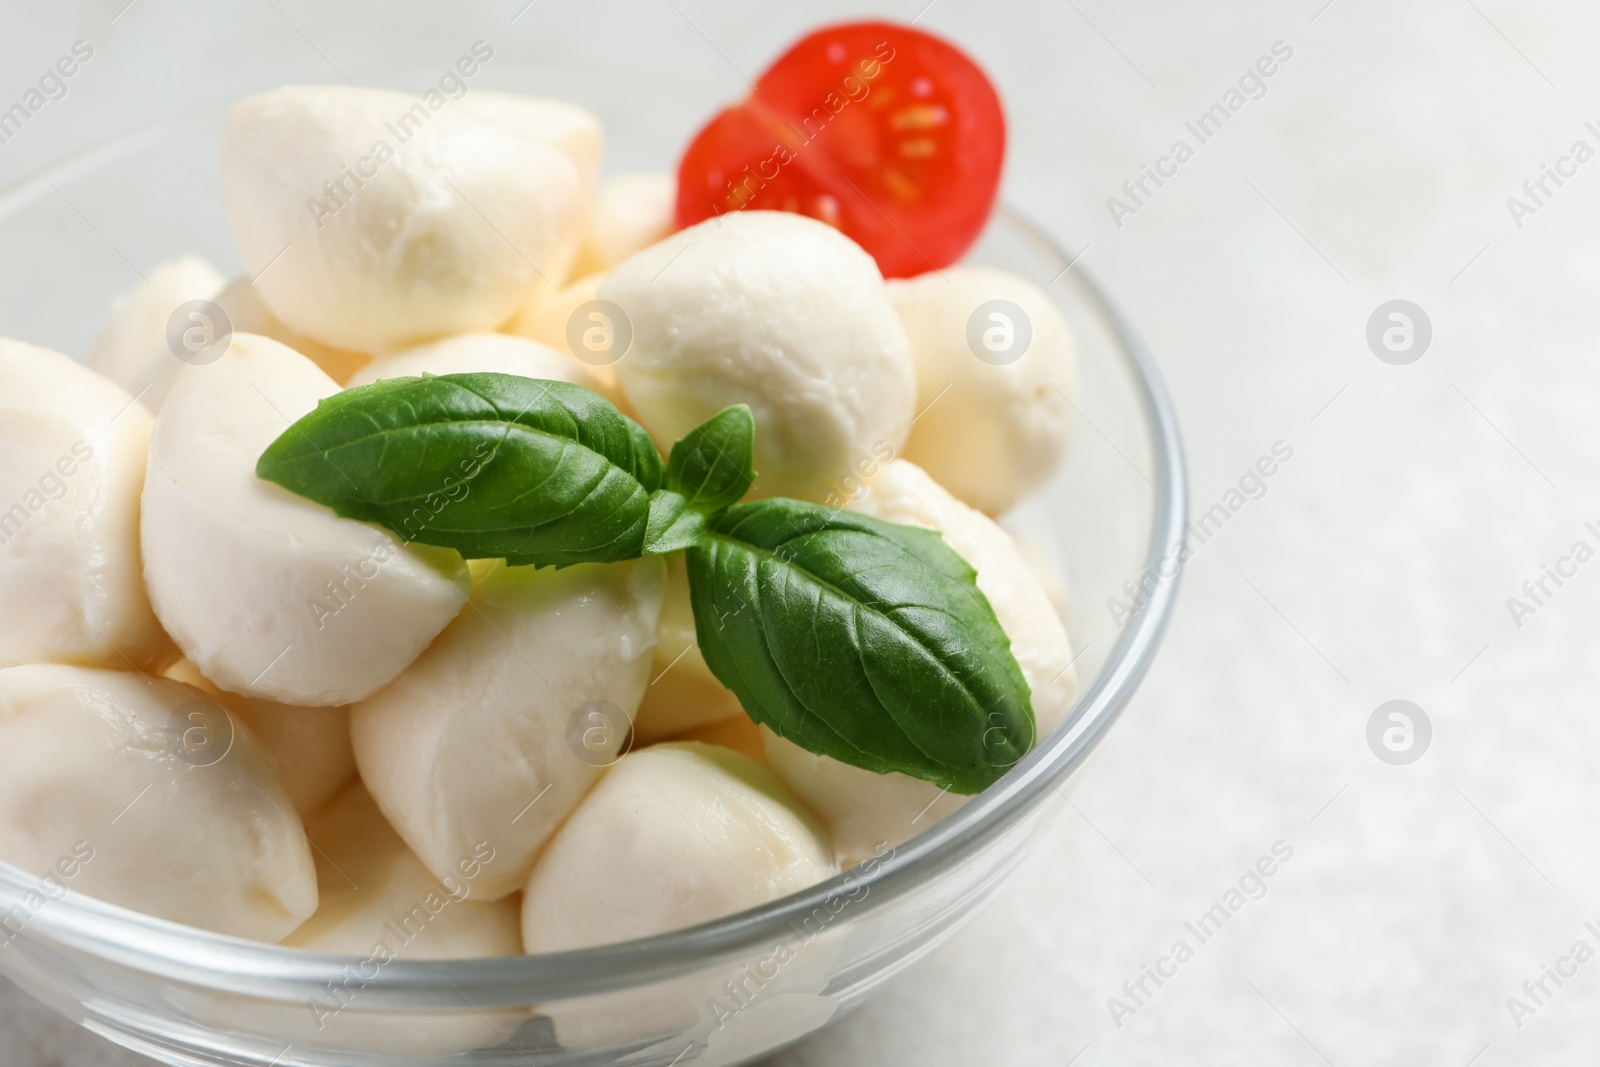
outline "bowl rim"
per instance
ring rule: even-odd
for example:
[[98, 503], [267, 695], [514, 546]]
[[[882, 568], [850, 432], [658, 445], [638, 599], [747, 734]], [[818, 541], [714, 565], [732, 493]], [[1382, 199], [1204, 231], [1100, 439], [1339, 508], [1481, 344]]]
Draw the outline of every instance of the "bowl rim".
[[[1184, 558], [1188, 490], [1177, 416], [1150, 351], [1103, 288], [1048, 232], [1016, 208], [1002, 202], [990, 224], [1006, 222], [1062, 266], [1060, 276], [1076, 270], [1078, 287], [1106, 323], [1139, 397], [1149, 435], [1153, 503], [1145, 566], [1163, 575], [1141, 609], [1125, 625], [1094, 682], [1078, 699], [1063, 724], [996, 783], [951, 815], [876, 861], [756, 908], [648, 938], [559, 953], [485, 959], [390, 961], [362, 980], [362, 997], [371, 1008], [441, 1008], [524, 1005], [616, 991], [676, 977], [792, 939], [800, 920], [848, 895], [852, 915], [871, 911], [905, 894], [940, 870], [981, 849], [1036, 808], [1083, 762], [1125, 707], [1151, 663], [1174, 606]], [[19, 936], [113, 964], [146, 976], [271, 1001], [298, 1002], [349, 976], [356, 957], [321, 954], [219, 934], [138, 913], [72, 891], [33, 913]], [[150, 123], [67, 156], [0, 191], [0, 221], [27, 205], [55, 179], [67, 180], [183, 131], [194, 122], [193, 112]], [[17, 897], [41, 889], [42, 880], [0, 860], [0, 894]], [[1178, 560], [1170, 579], [1161, 569]]]

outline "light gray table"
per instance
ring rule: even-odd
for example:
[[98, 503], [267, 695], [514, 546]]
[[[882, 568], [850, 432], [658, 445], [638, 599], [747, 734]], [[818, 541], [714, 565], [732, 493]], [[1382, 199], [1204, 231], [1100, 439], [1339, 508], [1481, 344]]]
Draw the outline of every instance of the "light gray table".
[[[1519, 220], [1506, 203], [1581, 138], [1596, 149], [1598, 8], [1569, 0], [1532, 9], [1507, 0], [1164, 2], [985, 3], [933, 0], [920, 21], [970, 47], [1001, 84], [1013, 125], [1007, 193], [1074, 246], [1125, 304], [1159, 357], [1185, 423], [1197, 514], [1219, 500], [1279, 440], [1294, 457], [1201, 548], [1188, 571], [1175, 624], [1157, 666], [1046, 840], [989, 909], [948, 946], [831, 1031], [776, 1059], [779, 1064], [969, 1065], [1476, 1064], [1588, 1064], [1600, 1043], [1600, 964], [1584, 966], [1533, 1013], [1514, 1018], [1506, 1002], [1566, 951], [1600, 912], [1600, 748], [1599, 565], [1584, 567], [1519, 628], [1506, 603], [1599, 519], [1600, 305], [1600, 162], [1590, 162]], [[550, 1], [466, 5], [179, 4], [164, 0], [33, 7], [6, 0], [0, 14], [0, 100], [9, 99], [75, 38], [93, 39], [98, 57], [22, 138], [0, 148], [0, 185], [135, 121], [287, 80], [320, 81], [394, 60], [424, 64], [474, 25], [493, 26], [517, 60], [756, 68], [802, 27], [860, 9], [653, 0], [573, 6]], [[16, 1067], [120, 1065], [121, 1055], [9, 991], [0, 1005], [0, 1062]], [[1265, 888], [1130, 1015], [1107, 1006], [1280, 840], [1294, 851]], [[1413, 700], [1432, 721], [1432, 748], [1410, 767], [1381, 763], [1366, 743], [1368, 717], [1389, 699]], [[1432, 347], [1408, 367], [1379, 362], [1364, 338], [1369, 315], [1392, 298], [1416, 302], [1432, 322]], [[1280, 40], [1294, 54], [1204, 145], [1185, 130]], [[1183, 137], [1197, 150], [1172, 179], [1118, 220], [1106, 202]], [[883, 9], [910, 19], [925, 0]]]

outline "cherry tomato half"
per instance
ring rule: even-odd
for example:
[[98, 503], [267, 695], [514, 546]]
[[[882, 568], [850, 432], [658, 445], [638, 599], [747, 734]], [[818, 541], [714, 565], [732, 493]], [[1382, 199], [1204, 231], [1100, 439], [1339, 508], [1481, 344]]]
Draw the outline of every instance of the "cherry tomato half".
[[970, 247], [984, 227], [995, 201], [1005, 148], [1005, 121], [998, 97], [982, 70], [951, 44], [907, 26], [872, 22], [836, 25], [804, 37], [760, 77], [750, 98], [721, 112], [692, 141], [679, 166], [676, 219], [680, 228], [739, 209], [784, 210], [812, 216], [840, 229], [873, 255], [885, 277], [906, 277], [952, 264]]

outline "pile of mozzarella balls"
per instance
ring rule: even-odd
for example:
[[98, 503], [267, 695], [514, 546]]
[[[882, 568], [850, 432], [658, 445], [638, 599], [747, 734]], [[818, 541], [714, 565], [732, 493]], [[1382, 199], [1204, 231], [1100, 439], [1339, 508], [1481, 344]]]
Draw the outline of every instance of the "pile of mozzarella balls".
[[[741, 211], [674, 233], [672, 177], [634, 174], [597, 183], [602, 133], [595, 116], [569, 103], [476, 90], [432, 113], [408, 95], [368, 89], [288, 87], [241, 101], [227, 118], [220, 153], [225, 207], [248, 273], [230, 282], [194, 256], [160, 266], [118, 302], [86, 362], [16, 340], [0, 340], [0, 724], [0, 858], [53, 885], [198, 928], [325, 952], [365, 955], [382, 939], [409, 958], [478, 957], [563, 950], [651, 935], [750, 908], [826, 879], [919, 834], [965, 801], [915, 778], [870, 773], [805, 751], [752, 724], [698, 651], [681, 558], [541, 570], [463, 558], [336, 515], [255, 476], [256, 459], [291, 424], [341, 388], [419, 373], [497, 372], [576, 383], [600, 393], [644, 426], [664, 453], [691, 427], [731, 403], [749, 404], [756, 424], [756, 496], [788, 495], [938, 530], [974, 568], [1030, 686], [1041, 737], [1065, 717], [1075, 685], [1057, 585], [993, 519], [1046, 481], [1066, 448], [1074, 388], [1073, 342], [1058, 310], [1037, 286], [998, 271], [958, 266], [887, 284], [869, 254], [827, 224], [789, 213]], [[1003, 364], [976, 358], [968, 336], [972, 310], [997, 299], [1025, 309], [1033, 339], [1022, 358]], [[233, 332], [201, 359], [173, 341], [192, 305], [224, 312]], [[593, 307], [621, 309], [627, 350], [598, 358], [582, 338]], [[404, 144], [385, 132], [410, 115]]]

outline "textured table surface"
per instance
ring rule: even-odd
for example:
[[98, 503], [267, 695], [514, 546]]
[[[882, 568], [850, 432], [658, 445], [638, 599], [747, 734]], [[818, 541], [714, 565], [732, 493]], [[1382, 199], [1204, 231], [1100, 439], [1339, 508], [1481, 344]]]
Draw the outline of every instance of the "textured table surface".
[[[1599, 658], [1594, 655], [1600, 567], [1584, 567], [1518, 621], [1506, 603], [1579, 541], [1598, 518], [1600, 368], [1591, 339], [1600, 325], [1600, 162], [1587, 163], [1533, 201], [1521, 188], [1596, 134], [1600, 9], [1577, 1], [1523, 6], [1504, 0], [998, 3], [910, 0], [883, 13], [920, 21], [970, 47], [998, 79], [1013, 121], [1007, 193], [1072, 245], [1121, 300], [1158, 356], [1185, 426], [1196, 515], [1221, 500], [1277, 441], [1294, 455], [1195, 555], [1159, 663], [1037, 850], [979, 919], [924, 964], [872, 995], [870, 1005], [774, 1063], [927, 1065], [1556, 1064], [1590, 1063], [1600, 1042], [1600, 966], [1584, 966], [1535, 1006], [1522, 990], [1575, 944], [1600, 912]], [[586, 5], [593, 33], [573, 34], [573, 8], [543, 0], [509, 24], [525, 0], [442, 12], [420, 5], [330, 7], [296, 0], [204, 7], [159, 0], [31, 7], [0, 3], [0, 100], [10, 100], [77, 37], [95, 41], [97, 60], [21, 137], [0, 148], [0, 185], [139, 120], [289, 80], [331, 80], [330, 64], [358, 72], [393, 54], [422, 64], [475, 25], [494, 25], [523, 62], [554, 56], [662, 66], [682, 58], [727, 72], [727, 94], [802, 27], [861, 9], [680, 0]], [[0, 994], [0, 1061], [11, 1067], [123, 1064], [119, 1053], [9, 989]], [[1382, 363], [1366, 343], [1368, 317], [1393, 298], [1415, 302], [1431, 320], [1432, 346], [1410, 366]], [[1432, 722], [1431, 748], [1407, 767], [1382, 762], [1367, 743], [1368, 718], [1390, 699], [1412, 700]], [[1186, 129], [1278, 42], [1292, 53], [1203, 145]], [[1278, 844], [1293, 853], [1204, 944], [1185, 931]], [[1116, 219], [1106, 201], [1184, 138], [1196, 151]], [[1124, 993], [1181, 938], [1196, 950], [1163, 985]]]

